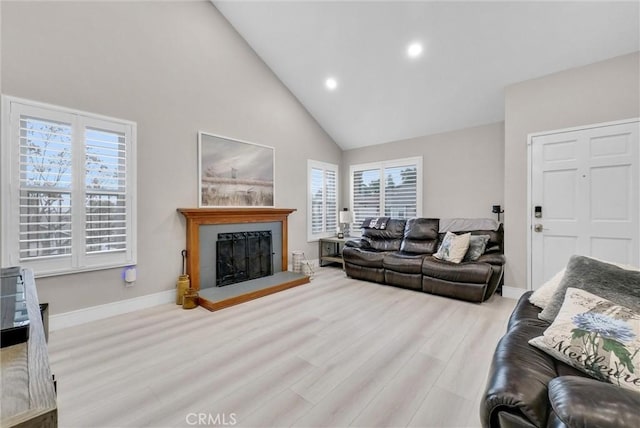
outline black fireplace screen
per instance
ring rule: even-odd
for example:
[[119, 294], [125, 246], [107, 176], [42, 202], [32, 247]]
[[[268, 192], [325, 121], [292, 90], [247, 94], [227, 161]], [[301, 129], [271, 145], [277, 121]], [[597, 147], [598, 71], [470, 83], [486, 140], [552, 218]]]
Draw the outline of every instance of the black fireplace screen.
[[223, 286], [266, 276], [273, 274], [273, 265], [272, 261], [273, 255], [271, 231], [253, 231], [247, 232], [219, 233], [216, 245], [216, 286]]

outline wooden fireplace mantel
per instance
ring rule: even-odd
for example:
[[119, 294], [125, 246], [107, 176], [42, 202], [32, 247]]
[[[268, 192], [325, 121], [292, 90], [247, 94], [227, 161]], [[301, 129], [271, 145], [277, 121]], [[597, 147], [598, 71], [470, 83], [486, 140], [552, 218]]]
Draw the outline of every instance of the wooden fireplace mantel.
[[297, 209], [279, 208], [178, 208], [177, 210], [187, 219], [187, 273], [190, 277], [192, 289], [200, 290], [199, 226], [203, 225], [278, 222], [282, 222], [282, 266], [284, 271], [288, 267], [288, 215]]

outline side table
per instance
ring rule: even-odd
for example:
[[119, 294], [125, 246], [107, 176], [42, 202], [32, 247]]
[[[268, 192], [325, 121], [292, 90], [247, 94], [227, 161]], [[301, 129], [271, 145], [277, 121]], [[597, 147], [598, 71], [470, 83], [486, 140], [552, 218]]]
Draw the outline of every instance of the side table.
[[339, 263], [344, 270], [344, 263], [342, 255], [342, 250], [347, 239], [335, 237], [331, 237], [327, 238], [319, 238], [319, 266], [322, 267], [334, 263]]

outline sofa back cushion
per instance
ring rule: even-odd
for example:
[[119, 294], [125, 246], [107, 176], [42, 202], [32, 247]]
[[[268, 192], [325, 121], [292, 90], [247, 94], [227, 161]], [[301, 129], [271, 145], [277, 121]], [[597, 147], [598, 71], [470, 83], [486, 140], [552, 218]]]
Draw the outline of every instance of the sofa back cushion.
[[438, 247], [438, 241], [439, 219], [419, 218], [411, 218], [406, 221], [403, 240], [400, 249], [404, 252], [422, 254], [432, 254], [436, 252]]
[[370, 248], [380, 251], [396, 251], [400, 250], [401, 243], [403, 238], [406, 221], [399, 219], [390, 219], [386, 224], [384, 229], [377, 229], [373, 227], [369, 227], [372, 218], [366, 218], [363, 222], [362, 235], [361, 239], [366, 242]]

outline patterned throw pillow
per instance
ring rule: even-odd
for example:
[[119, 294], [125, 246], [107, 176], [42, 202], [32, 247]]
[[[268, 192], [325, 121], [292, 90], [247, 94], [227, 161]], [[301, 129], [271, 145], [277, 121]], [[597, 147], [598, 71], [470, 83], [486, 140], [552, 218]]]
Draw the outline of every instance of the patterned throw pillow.
[[470, 232], [462, 235], [457, 235], [451, 232], [447, 232], [445, 235], [437, 253], [432, 256], [436, 258], [455, 263], [460, 263], [464, 257], [469, 247]]
[[477, 260], [485, 251], [488, 242], [491, 236], [488, 235], [471, 235], [469, 242], [469, 247], [463, 259], [464, 262], [473, 261]]
[[529, 343], [556, 358], [600, 380], [607, 381], [624, 388], [640, 392], [640, 314], [583, 290], [575, 288], [567, 288], [566, 296], [560, 311], [554, 321], [542, 336], [531, 339]]

